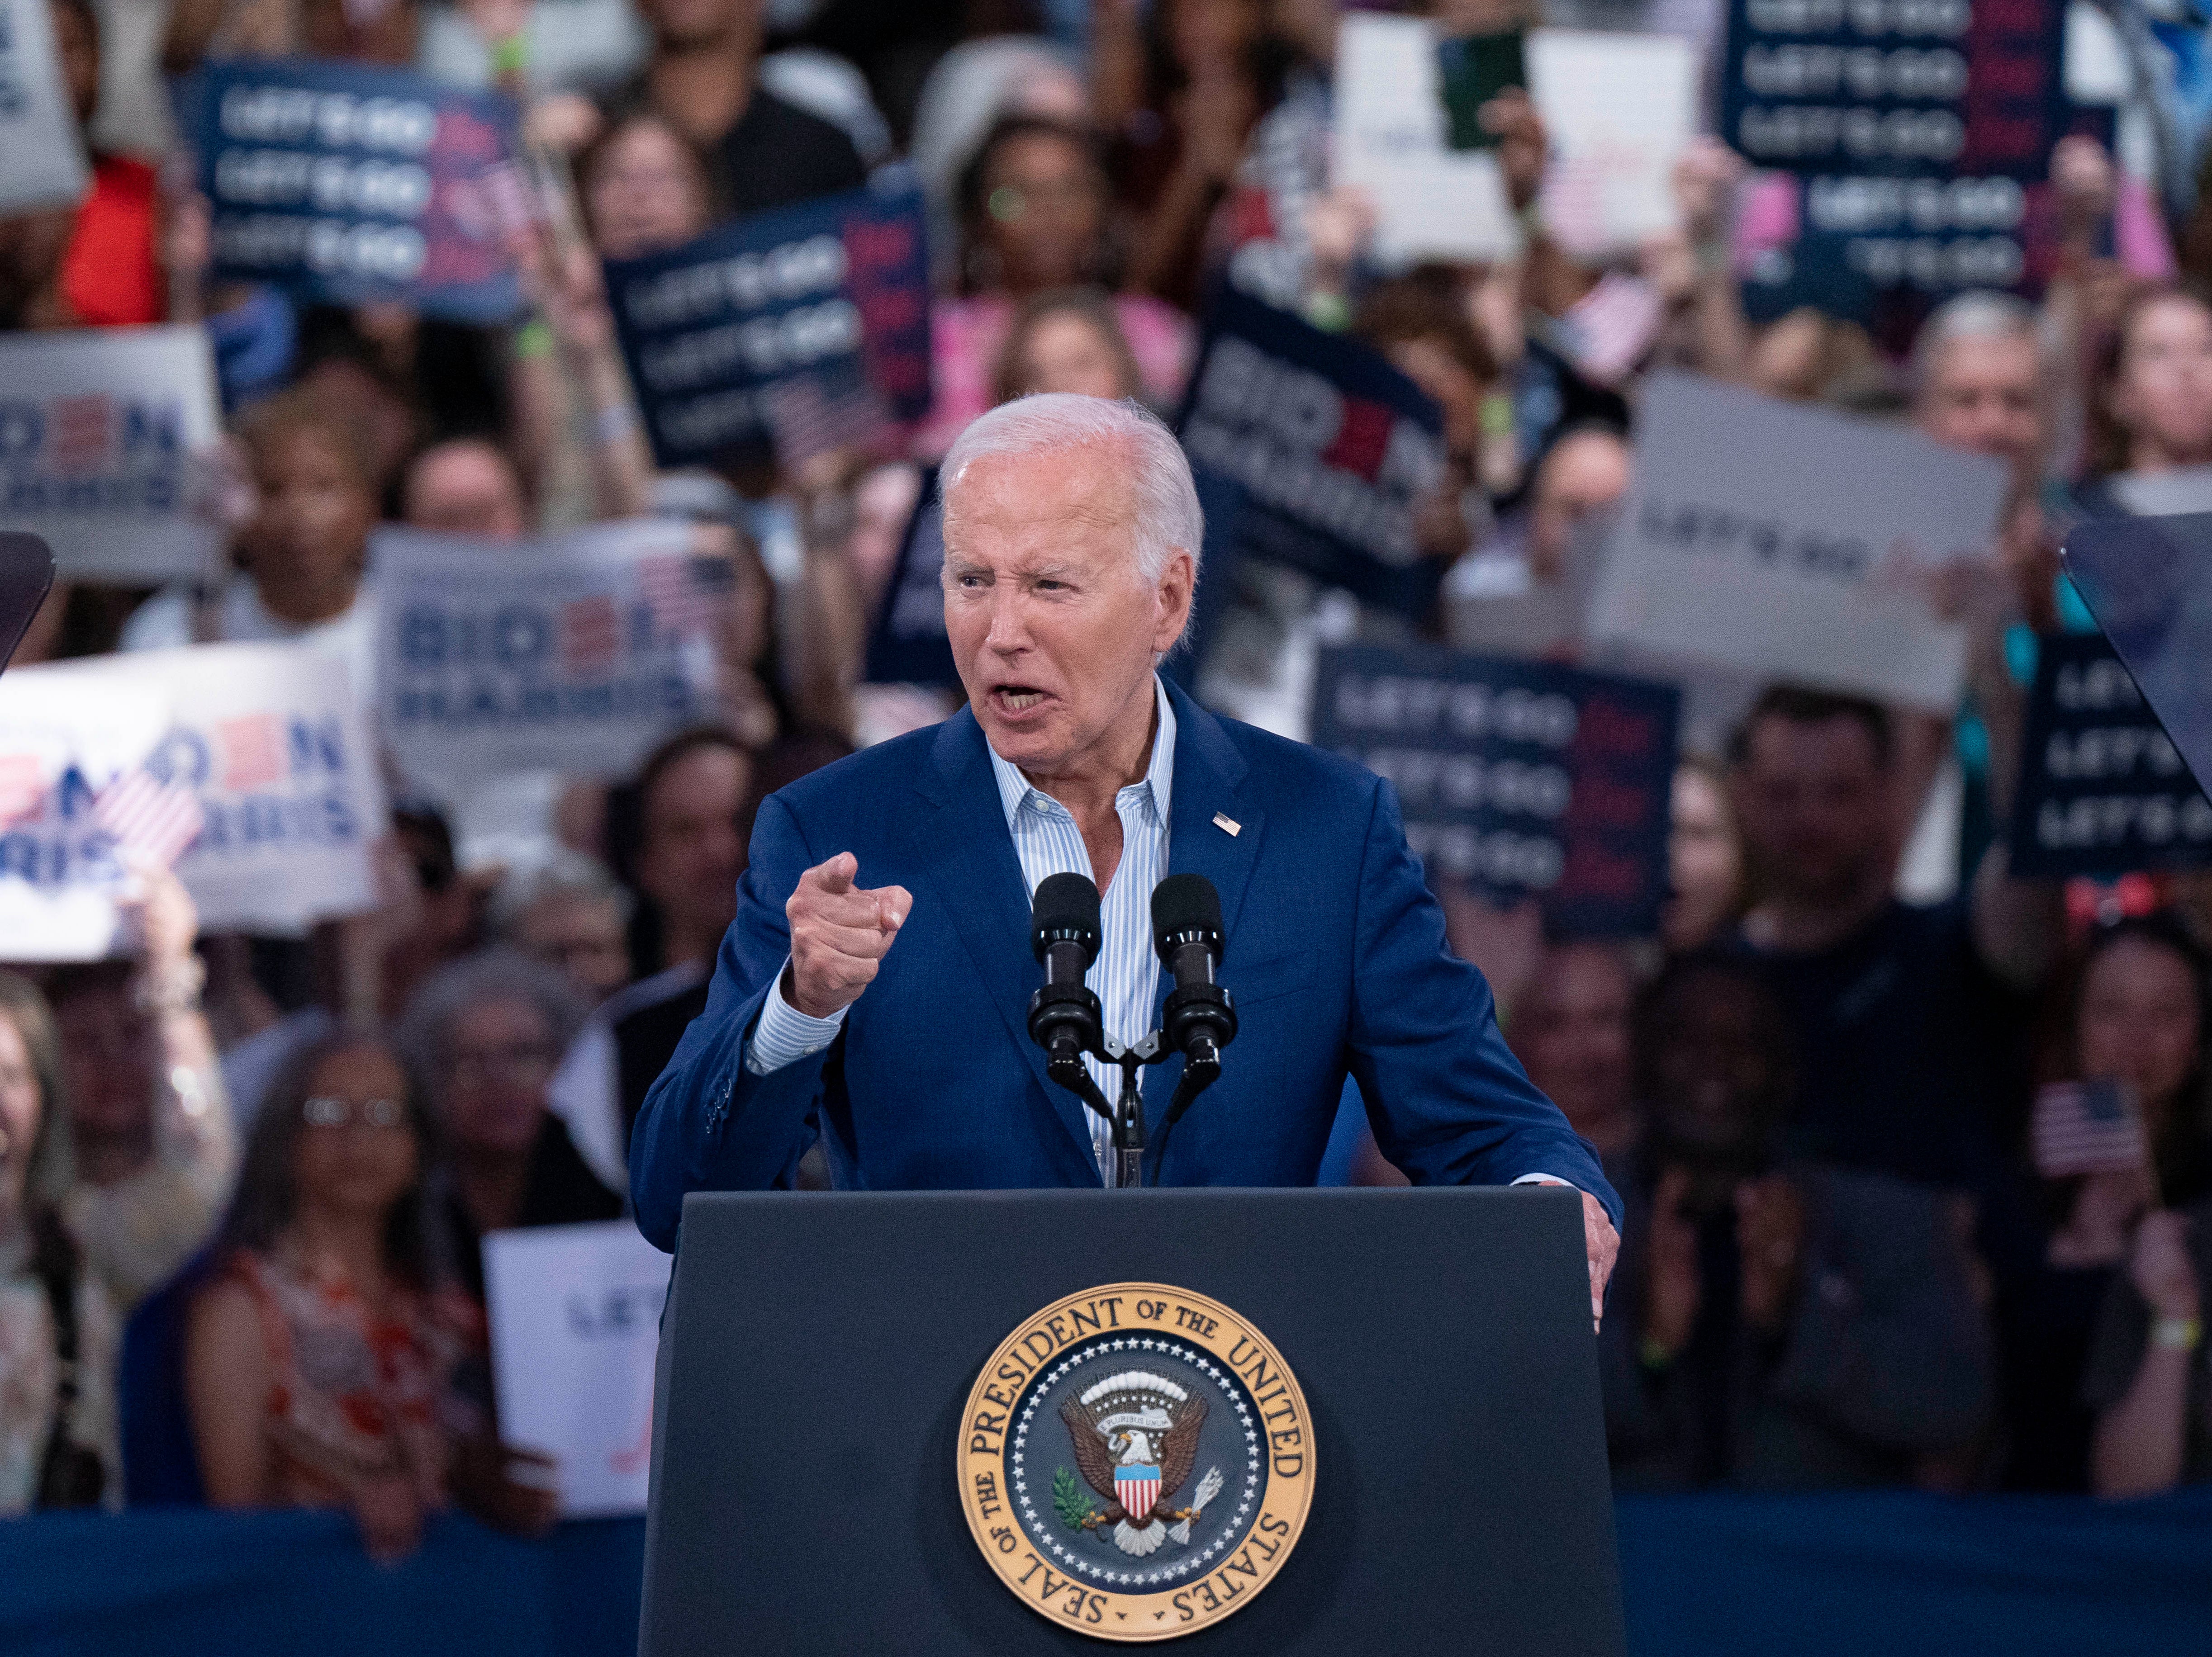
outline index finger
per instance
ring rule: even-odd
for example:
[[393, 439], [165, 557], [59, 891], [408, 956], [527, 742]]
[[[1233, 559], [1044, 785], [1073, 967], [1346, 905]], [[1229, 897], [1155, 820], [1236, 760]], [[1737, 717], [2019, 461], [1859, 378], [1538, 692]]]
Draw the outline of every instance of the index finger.
[[805, 872], [801, 881], [813, 883], [831, 894], [842, 895], [851, 891], [857, 870], [857, 859], [848, 853], [841, 853]]

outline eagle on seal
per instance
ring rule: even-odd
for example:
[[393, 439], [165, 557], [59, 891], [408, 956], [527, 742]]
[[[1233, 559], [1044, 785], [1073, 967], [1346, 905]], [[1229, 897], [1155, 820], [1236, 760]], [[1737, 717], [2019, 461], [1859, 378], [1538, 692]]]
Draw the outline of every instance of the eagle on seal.
[[1111, 1539], [1122, 1551], [1139, 1557], [1152, 1554], [1170, 1537], [1187, 1545], [1190, 1527], [1220, 1483], [1218, 1473], [1210, 1474], [1192, 1506], [1178, 1508], [1169, 1504], [1190, 1477], [1207, 1410], [1205, 1400], [1157, 1377], [1129, 1373], [1090, 1388], [1081, 1401], [1071, 1395], [1059, 1411], [1068, 1429], [1076, 1461], [1086, 1482], [1107, 1503], [1082, 1520], [1084, 1530], [1111, 1528]]

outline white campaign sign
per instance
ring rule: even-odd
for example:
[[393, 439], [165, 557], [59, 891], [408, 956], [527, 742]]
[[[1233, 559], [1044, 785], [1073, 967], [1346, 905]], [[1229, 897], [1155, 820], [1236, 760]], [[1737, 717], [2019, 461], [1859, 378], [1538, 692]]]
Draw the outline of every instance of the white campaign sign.
[[1667, 373], [1650, 379], [1639, 415], [1636, 471], [1593, 603], [1589, 634], [1599, 641], [1946, 713], [1954, 710], [1963, 682], [1965, 630], [1936, 616], [1926, 596], [1932, 573], [1955, 560], [1987, 558], [2007, 485], [1998, 461], [1948, 451], [1917, 435], [1686, 375]]
[[242, 642], [102, 657], [42, 670], [83, 683], [135, 685], [164, 695], [172, 721], [147, 764], [157, 781], [182, 783], [196, 792], [206, 819], [201, 835], [174, 867], [196, 901], [204, 931], [296, 933], [322, 919], [365, 912], [377, 904], [370, 848], [388, 824], [375, 749], [343, 655], [309, 644]]
[[1678, 228], [1670, 170], [1696, 130], [1698, 61], [1690, 42], [1670, 36], [1539, 28], [1528, 36], [1525, 49], [1530, 95], [1544, 121], [1553, 155], [1542, 195], [1546, 224], [1571, 254], [1594, 260], [1634, 251], [1647, 239]]
[[381, 731], [412, 783], [451, 797], [499, 774], [539, 768], [584, 777], [623, 775], [665, 735], [705, 715], [714, 670], [710, 644], [697, 625], [714, 600], [695, 585], [692, 525], [675, 520], [643, 519], [592, 527], [539, 540], [503, 544], [387, 529], [374, 537], [371, 556], [382, 592], [377, 686]]
[[58, 61], [48, 0], [0, 0], [0, 215], [75, 203], [83, 197], [90, 183], [87, 162]]
[[672, 1264], [626, 1220], [490, 1233], [483, 1241], [495, 1383], [501, 1437], [511, 1445], [551, 1455], [557, 1462], [560, 1511], [564, 1517], [641, 1513], [646, 1510], [659, 1323]]
[[58, 669], [27, 669], [0, 675], [0, 959], [14, 962], [85, 960], [104, 957], [116, 941], [117, 902], [136, 885], [112, 835], [94, 819], [93, 798], [118, 778], [144, 762], [161, 738], [168, 719], [168, 701], [149, 684], [65, 681]]
[[61, 578], [153, 583], [210, 572], [222, 537], [217, 525], [193, 510], [205, 489], [221, 430], [212, 358], [204, 330], [193, 325], [0, 335], [0, 528], [38, 533], [51, 543]]
[[1377, 213], [1373, 252], [1385, 265], [1401, 266], [1425, 259], [1478, 263], [1517, 257], [1522, 242], [1494, 151], [1449, 149], [1435, 33], [1425, 21], [1354, 13], [1340, 20], [1334, 75], [1335, 100], [1332, 182], [1365, 190]]

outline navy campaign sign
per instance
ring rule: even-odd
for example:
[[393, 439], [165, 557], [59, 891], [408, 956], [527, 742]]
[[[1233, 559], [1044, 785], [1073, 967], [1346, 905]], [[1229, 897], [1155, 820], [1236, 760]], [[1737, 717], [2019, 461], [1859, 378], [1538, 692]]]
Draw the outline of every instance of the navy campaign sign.
[[919, 419], [930, 404], [927, 266], [920, 188], [908, 168], [882, 170], [866, 187], [734, 221], [678, 249], [606, 265], [606, 288], [658, 462], [665, 467], [711, 463], [732, 452], [766, 448], [802, 454], [871, 435], [888, 419]]
[[2069, 535], [2061, 554], [2069, 576], [2172, 744], [2201, 786], [2212, 778], [2212, 513], [2100, 520], [2078, 525]]
[[941, 574], [945, 554], [939, 473], [934, 467], [924, 469], [920, 491], [868, 642], [863, 679], [871, 683], [908, 683], [957, 687], [960, 684], [946, 634]]
[[1244, 492], [1235, 548], [1237, 555], [1289, 565], [1370, 603], [1415, 616], [1426, 609], [1442, 577], [1442, 565], [1419, 556], [1413, 533], [1414, 508], [1442, 477], [1444, 459], [1442, 416], [1433, 402], [1378, 352], [1225, 288], [1207, 317], [1206, 341], [1177, 429], [1194, 468], [1231, 480]]
[[1667, 849], [1680, 695], [1671, 685], [1544, 664], [1492, 659], [1428, 648], [1356, 647], [1322, 652], [1316, 669], [1312, 740], [1376, 771], [1397, 789], [1409, 842], [1431, 873], [1466, 881], [1507, 901], [1533, 894], [1541, 901], [1548, 929], [1569, 936], [1641, 936], [1654, 933], [1668, 890]]
[[2041, 641], [2023, 743], [2019, 792], [2011, 829], [2010, 869], [2024, 877], [2048, 878], [2212, 865], [2212, 808], [2118, 656], [2100, 634], [2048, 636]]
[[434, 315], [479, 325], [507, 322], [522, 309], [520, 284], [504, 238], [528, 219], [527, 199], [511, 158], [516, 114], [510, 102], [494, 94], [455, 89], [401, 70], [298, 59], [224, 62], [208, 66], [187, 94], [201, 188], [212, 205], [216, 278], [281, 284], [305, 301], [349, 305], [398, 299]]

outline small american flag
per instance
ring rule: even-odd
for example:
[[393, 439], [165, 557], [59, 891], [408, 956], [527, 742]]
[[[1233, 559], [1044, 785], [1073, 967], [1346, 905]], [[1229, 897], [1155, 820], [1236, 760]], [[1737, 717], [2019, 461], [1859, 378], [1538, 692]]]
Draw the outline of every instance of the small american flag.
[[245, 792], [274, 784], [284, 774], [283, 753], [278, 723], [274, 715], [261, 713], [216, 722], [216, 737], [223, 757], [222, 787], [228, 792]]
[[681, 638], [709, 630], [724, 613], [734, 578], [726, 560], [677, 554], [655, 554], [641, 560], [638, 573], [641, 590], [659, 629]]
[[2048, 1084], [2038, 1093], [2032, 1126], [2033, 1159], [2039, 1174], [2052, 1179], [2095, 1173], [2122, 1172], [2145, 1167], [2149, 1160], [2146, 1139], [2131, 1098], [2123, 1085], [2106, 1078]]
[[1644, 279], [1611, 270], [1566, 313], [1564, 322], [1576, 369], [1591, 382], [1606, 386], [1617, 385], [1648, 352], [1664, 319], [1664, 304], [1656, 289]]
[[826, 391], [815, 377], [804, 375], [772, 383], [762, 391], [763, 406], [779, 464], [787, 472], [795, 472], [811, 460], [839, 449], [866, 446], [880, 435], [891, 417], [882, 395], [864, 381], [835, 391]]
[[92, 810], [94, 822], [116, 837], [127, 858], [163, 869], [169, 868], [200, 835], [205, 821], [197, 794], [184, 786], [159, 782], [142, 767], [118, 777], [94, 797]]
[[36, 755], [16, 754], [0, 756], [0, 828], [37, 816], [43, 804], [47, 792], [42, 764]]

